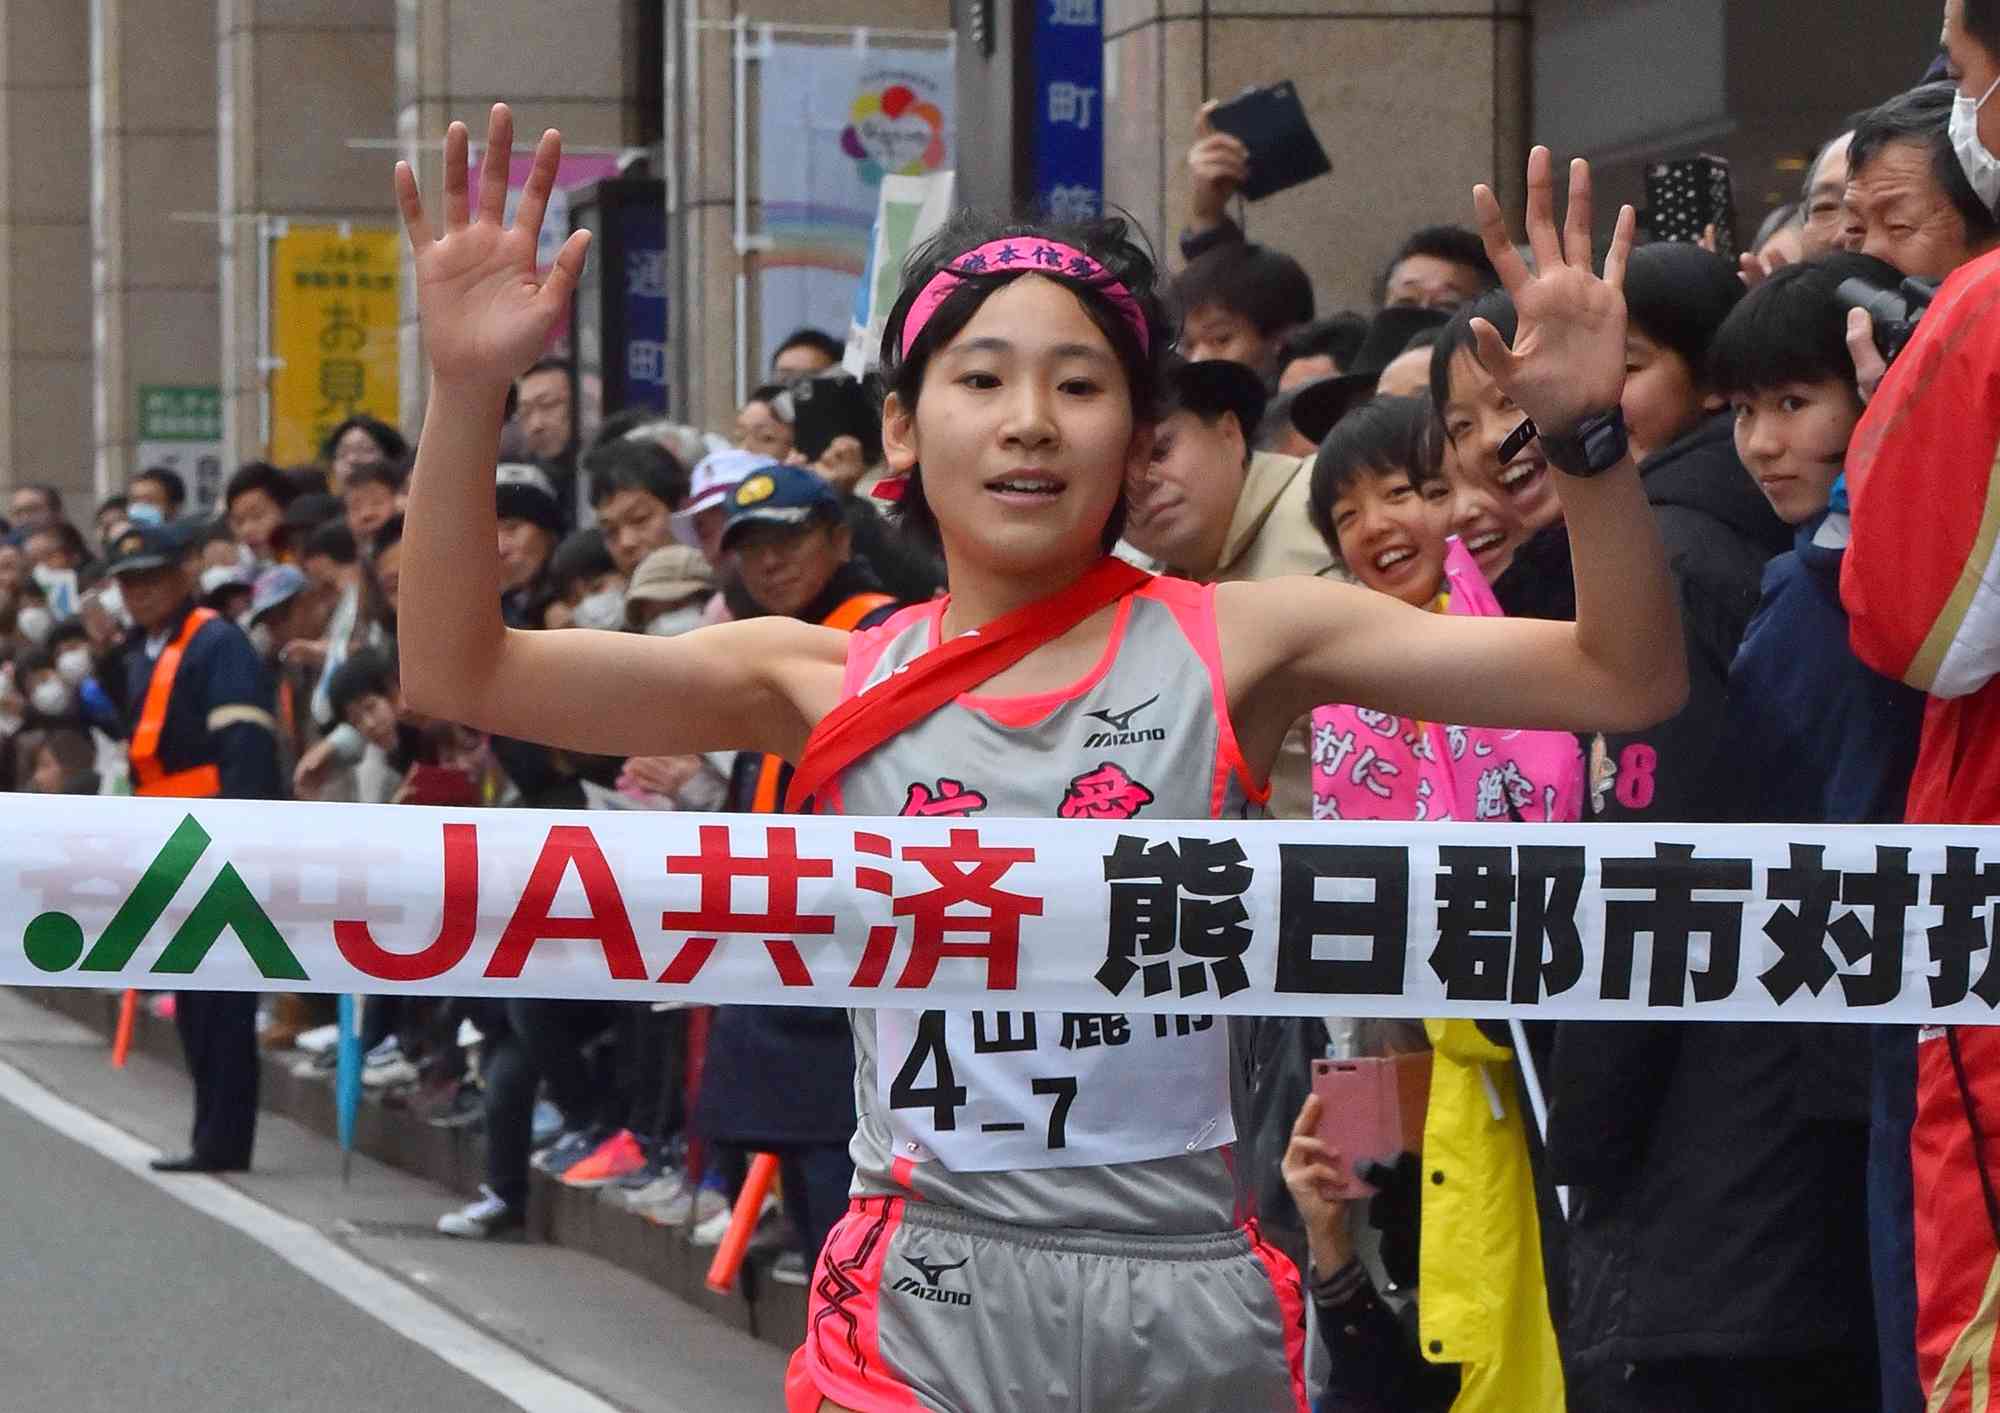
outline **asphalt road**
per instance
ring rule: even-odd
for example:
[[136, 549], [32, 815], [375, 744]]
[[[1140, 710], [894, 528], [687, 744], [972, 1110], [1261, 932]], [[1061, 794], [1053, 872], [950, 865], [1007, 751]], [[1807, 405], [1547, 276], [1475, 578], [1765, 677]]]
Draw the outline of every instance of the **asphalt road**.
[[358, 1162], [351, 1187], [340, 1184], [334, 1146], [292, 1123], [262, 1116], [256, 1173], [241, 1178], [159, 1178], [143, 1171], [150, 1153], [183, 1146], [189, 1098], [184, 1075], [139, 1055], [121, 1075], [108, 1070], [100, 1040], [0, 991], [0, 1409], [64, 1413], [346, 1413], [417, 1409], [424, 1413], [764, 1413], [781, 1407], [782, 1355], [609, 1265], [561, 1248], [521, 1243], [462, 1243], [432, 1236], [428, 1223], [459, 1199], [374, 1163]]
[[0, 1348], [0, 1386], [10, 1407], [58, 1410], [145, 1409], [160, 1413], [218, 1409], [421, 1408], [430, 1413], [488, 1413], [496, 1394], [324, 1288], [258, 1243], [174, 1198], [8, 1104], [0, 1104]]

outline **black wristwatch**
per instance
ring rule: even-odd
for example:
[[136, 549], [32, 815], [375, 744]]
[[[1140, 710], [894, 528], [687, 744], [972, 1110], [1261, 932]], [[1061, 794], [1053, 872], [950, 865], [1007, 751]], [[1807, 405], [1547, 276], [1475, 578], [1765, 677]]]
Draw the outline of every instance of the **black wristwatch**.
[[1627, 457], [1629, 442], [1621, 408], [1616, 406], [1580, 419], [1568, 434], [1560, 435], [1541, 432], [1530, 417], [1505, 440], [1498, 455], [1503, 466], [1524, 450], [1529, 441], [1539, 439], [1541, 450], [1548, 463], [1563, 473], [1578, 478], [1591, 478], [1613, 469]]

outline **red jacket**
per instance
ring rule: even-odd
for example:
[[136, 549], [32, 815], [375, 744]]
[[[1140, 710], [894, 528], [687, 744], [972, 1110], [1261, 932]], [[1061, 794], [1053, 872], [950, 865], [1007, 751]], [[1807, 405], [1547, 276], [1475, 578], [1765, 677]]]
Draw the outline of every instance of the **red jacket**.
[[1874, 670], [1931, 694], [1906, 814], [1911, 823], [2000, 823], [2000, 659], [2000, 478], [1994, 474], [2000, 447], [2000, 251], [1963, 266], [1945, 283], [1912, 341], [1885, 378], [1853, 438], [1847, 461], [1854, 534], [1843, 566], [1842, 587], [1855, 653]]
[[[1910, 823], [2000, 823], [2000, 541], [2000, 252], [1963, 266], [1946, 282], [1908, 347], [1890, 370], [1855, 434], [1847, 459], [1854, 534], [1843, 565], [1842, 588], [1855, 652], [1868, 666], [1930, 694], [1906, 815]], [[1999, 1371], [1992, 1333], [2000, 1302], [2000, 1217], [1990, 1221], [1982, 1164], [1990, 1181], [2000, 1180], [2000, 1028], [1930, 1028], [1921, 1032], [1912, 1156], [1915, 1182], [1919, 1373], [1931, 1407], [1943, 1413], [1968, 1413]]]

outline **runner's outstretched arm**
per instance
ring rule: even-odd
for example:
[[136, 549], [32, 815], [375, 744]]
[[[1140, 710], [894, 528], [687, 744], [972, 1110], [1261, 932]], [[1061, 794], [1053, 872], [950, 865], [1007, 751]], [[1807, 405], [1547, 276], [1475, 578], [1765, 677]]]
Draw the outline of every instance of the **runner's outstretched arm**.
[[[1322, 581], [1290, 579], [1226, 585], [1218, 594], [1224, 661], [1246, 748], [1274, 743], [1297, 717], [1321, 702], [1351, 702], [1426, 720], [1522, 728], [1636, 731], [1671, 716], [1686, 698], [1686, 667], [1675, 588], [1636, 467], [1629, 454], [1619, 466], [1591, 479], [1557, 474], [1572, 546], [1577, 608], [1575, 623], [1475, 618], [1422, 612], [1381, 594]], [[1543, 429], [1569, 431], [1584, 417], [1620, 405], [1627, 315], [1621, 285], [1633, 240], [1634, 213], [1622, 210], [1601, 279], [1592, 271], [1590, 171], [1586, 162], [1573, 163], [1566, 225], [1555, 225], [1550, 154], [1536, 147], [1528, 166], [1527, 232], [1538, 266], [1532, 274], [1511, 242], [1496, 198], [1484, 185], [1474, 192], [1483, 245], [1515, 302], [1520, 324], [1511, 349], [1487, 321], [1474, 321], [1478, 357], [1511, 398]]]
[[508, 736], [609, 756], [659, 755], [718, 749], [758, 749], [796, 758], [811, 727], [838, 699], [846, 635], [779, 617], [719, 626], [671, 639], [592, 631], [517, 632], [502, 624], [493, 481], [506, 394], [513, 379], [540, 355], [581, 274], [589, 235], [572, 234], [545, 280], [537, 274], [534, 251], [562, 149], [558, 133], [544, 133], [512, 226], [503, 221], [513, 120], [502, 104], [491, 115], [476, 212], [468, 200], [468, 130], [454, 122], [445, 139], [444, 230], [434, 234], [409, 166], [398, 163], [395, 186], [414, 257], [422, 324], [433, 377], [407, 508], [400, 630], [403, 690], [416, 711]]

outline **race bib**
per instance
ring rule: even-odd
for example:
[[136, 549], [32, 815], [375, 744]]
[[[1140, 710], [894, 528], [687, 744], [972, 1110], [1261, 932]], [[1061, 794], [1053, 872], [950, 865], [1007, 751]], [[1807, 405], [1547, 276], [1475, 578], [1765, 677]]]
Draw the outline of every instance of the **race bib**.
[[1227, 1030], [1215, 1017], [989, 1011], [968, 1012], [879, 1010], [876, 1014], [878, 1100], [894, 1137], [896, 1153], [916, 1161], [936, 1160], [955, 1172], [1044, 1169], [1137, 1162], [1202, 1152], [1234, 1141]]

